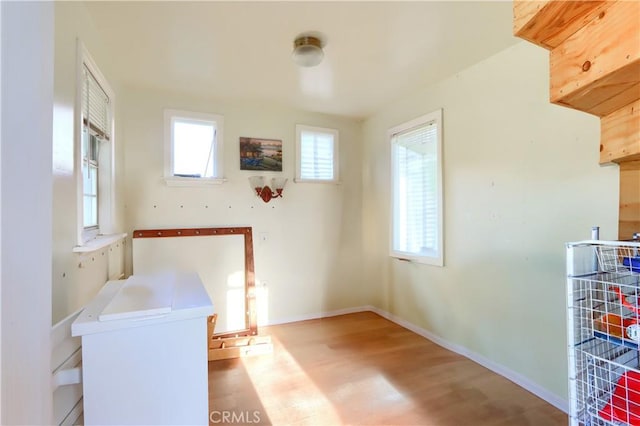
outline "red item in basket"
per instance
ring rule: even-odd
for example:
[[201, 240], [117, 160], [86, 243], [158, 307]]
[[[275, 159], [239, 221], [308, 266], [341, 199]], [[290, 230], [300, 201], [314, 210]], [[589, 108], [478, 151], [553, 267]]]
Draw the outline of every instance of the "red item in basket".
[[606, 420], [623, 422], [632, 426], [640, 426], [640, 373], [635, 371], [627, 371], [621, 376], [617, 382], [616, 387], [608, 403], [599, 413], [600, 417]]

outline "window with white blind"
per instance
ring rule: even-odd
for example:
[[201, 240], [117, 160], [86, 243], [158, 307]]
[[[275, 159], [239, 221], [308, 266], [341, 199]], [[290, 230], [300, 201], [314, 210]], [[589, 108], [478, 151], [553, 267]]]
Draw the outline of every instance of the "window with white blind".
[[82, 142], [81, 147], [83, 194], [83, 226], [85, 230], [99, 229], [99, 204], [98, 179], [100, 166], [99, 161], [100, 144], [109, 141], [111, 132], [110, 125], [110, 106], [109, 97], [93, 75], [88, 65], [84, 62], [83, 67], [81, 104], [82, 124]]
[[82, 246], [88, 241], [99, 235], [113, 232], [114, 174], [114, 143], [113, 130], [114, 92], [82, 43], [78, 41], [79, 66], [78, 70], [77, 111], [78, 122], [80, 126], [76, 140], [76, 161], [78, 197], [78, 245]]
[[296, 125], [296, 152], [297, 156], [296, 179], [297, 182], [338, 182], [338, 171], [338, 131], [333, 129], [314, 127], [303, 125]]
[[392, 191], [391, 214], [391, 256], [423, 263], [443, 266], [442, 167], [442, 109], [434, 112], [390, 129], [389, 134], [391, 149], [391, 185]]
[[165, 180], [168, 185], [184, 185], [218, 183], [223, 182], [223, 146], [222, 141], [223, 119], [221, 115], [173, 110], [166, 109], [164, 113], [165, 127]]

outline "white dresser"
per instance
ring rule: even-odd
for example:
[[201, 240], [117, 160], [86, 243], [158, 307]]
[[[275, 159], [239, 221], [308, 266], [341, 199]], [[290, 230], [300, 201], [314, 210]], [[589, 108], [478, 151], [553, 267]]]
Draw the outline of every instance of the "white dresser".
[[72, 325], [72, 336], [82, 336], [84, 412], [85, 425], [121, 424], [138, 425], [173, 424], [208, 425], [207, 316], [213, 314], [213, 305], [197, 274], [177, 274], [169, 273], [150, 276], [133, 276], [126, 280], [108, 282]]

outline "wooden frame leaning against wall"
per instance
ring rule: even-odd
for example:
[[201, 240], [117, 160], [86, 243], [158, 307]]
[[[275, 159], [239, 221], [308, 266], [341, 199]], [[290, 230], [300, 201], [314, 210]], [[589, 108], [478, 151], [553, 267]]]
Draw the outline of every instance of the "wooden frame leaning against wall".
[[214, 333], [215, 315], [208, 318], [208, 342], [209, 360], [221, 359], [248, 355], [259, 352], [271, 351], [272, 347], [269, 336], [258, 336], [254, 262], [252, 227], [215, 227], [211, 228], [189, 228], [155, 229], [133, 230], [133, 239], [144, 238], [170, 238], [208, 236], [221, 236], [238, 235], [244, 237], [244, 294], [246, 299], [245, 328], [236, 330], [219, 333]]

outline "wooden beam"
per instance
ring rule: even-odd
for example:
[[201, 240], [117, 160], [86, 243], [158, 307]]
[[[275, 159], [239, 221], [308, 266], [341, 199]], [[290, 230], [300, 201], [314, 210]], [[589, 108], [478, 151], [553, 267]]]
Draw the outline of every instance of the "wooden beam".
[[548, 49], [556, 47], [569, 37], [595, 18], [613, 2], [609, 1], [556, 1], [552, 0], [540, 1], [514, 0], [513, 5], [513, 35]]
[[619, 239], [630, 239], [634, 233], [640, 232], [640, 1], [609, 0], [601, 1], [572, 1], [552, 0], [536, 1], [514, 0], [513, 34], [550, 50], [550, 99], [552, 103], [576, 109], [602, 117], [601, 126], [600, 163], [620, 162]]
[[622, 162], [640, 158], [640, 99], [602, 118], [601, 123], [600, 163]]
[[[625, 105], [640, 98], [640, 59], [627, 66], [614, 71], [601, 78], [586, 85], [560, 98], [551, 100], [553, 103], [593, 114], [602, 117], [607, 115], [619, 109]], [[576, 82], [576, 87], [582, 83]], [[554, 79], [552, 75], [552, 86]]]
[[619, 214], [619, 239], [624, 240], [631, 239], [634, 233], [640, 232], [640, 160], [625, 162], [620, 164], [620, 191]]
[[[591, 113], [597, 110], [599, 115], [607, 115], [619, 109], [632, 101], [640, 98], [640, 11], [640, 1], [612, 1], [606, 10], [600, 12], [598, 16], [551, 51], [550, 58], [550, 71], [551, 77], [550, 94], [551, 102]], [[601, 108], [603, 104], [607, 105], [606, 109]]]
[[640, 82], [632, 86], [628, 89], [618, 94], [614, 97], [595, 105], [590, 108], [590, 113], [600, 117], [604, 117], [616, 111], [619, 104], [628, 105], [637, 100], [640, 92]]

